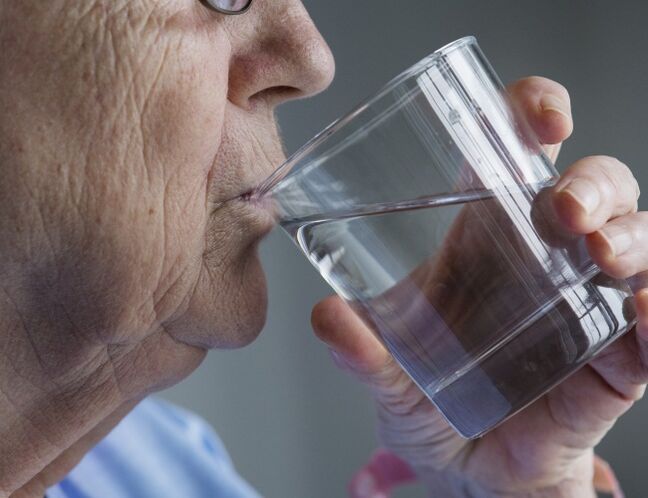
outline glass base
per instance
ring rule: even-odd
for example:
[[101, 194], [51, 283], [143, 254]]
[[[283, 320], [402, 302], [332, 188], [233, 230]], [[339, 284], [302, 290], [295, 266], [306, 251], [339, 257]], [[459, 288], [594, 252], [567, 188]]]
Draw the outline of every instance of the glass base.
[[527, 406], [587, 363], [599, 352], [633, 327], [636, 321], [632, 299], [623, 281], [621, 290], [619, 282], [600, 274], [598, 286], [595, 278], [591, 282], [601, 299], [597, 304], [578, 316], [575, 312], [573, 304], [565, 300], [524, 331], [482, 360], [473, 368], [440, 389], [424, 391], [458, 433], [467, 438], [478, 438]]

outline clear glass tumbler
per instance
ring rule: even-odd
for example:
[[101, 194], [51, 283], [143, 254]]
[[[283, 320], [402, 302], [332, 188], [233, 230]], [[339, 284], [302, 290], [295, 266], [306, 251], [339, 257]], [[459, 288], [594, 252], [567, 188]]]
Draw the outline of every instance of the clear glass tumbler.
[[399, 363], [461, 435], [471, 438], [480, 436], [540, 396], [633, 326], [635, 317], [627, 283], [602, 274], [587, 255], [583, 238], [561, 233], [546, 194], [558, 175], [523, 116], [514, 109], [503, 87], [473, 37], [465, 37], [438, 50], [391, 81], [381, 91], [308, 142], [252, 194], [271, 201], [284, 228], [326, 280], [370, 326]]

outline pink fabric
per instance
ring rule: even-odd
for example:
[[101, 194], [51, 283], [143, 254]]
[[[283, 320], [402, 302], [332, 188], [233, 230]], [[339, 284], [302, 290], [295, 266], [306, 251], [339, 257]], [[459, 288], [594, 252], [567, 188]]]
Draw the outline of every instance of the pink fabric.
[[367, 464], [355, 474], [350, 483], [348, 489], [350, 498], [390, 498], [392, 488], [399, 485], [415, 481], [416, 476], [407, 463], [387, 450], [379, 449], [374, 452]]
[[594, 464], [595, 468], [594, 483], [597, 490], [603, 492], [612, 494], [612, 498], [624, 498], [625, 496], [617, 479], [611, 467], [607, 462], [597, 455], [595, 455], [595, 460]]

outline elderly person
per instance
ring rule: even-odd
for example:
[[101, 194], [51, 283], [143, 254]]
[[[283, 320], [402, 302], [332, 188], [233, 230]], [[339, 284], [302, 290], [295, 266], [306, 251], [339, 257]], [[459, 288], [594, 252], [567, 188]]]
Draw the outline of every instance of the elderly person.
[[[333, 77], [334, 63], [330, 52], [299, 0], [139, 0], [0, 0], [0, 347], [0, 498], [248, 497], [258, 495], [237, 476], [217, 438], [196, 417], [155, 401], [142, 401], [148, 394], [181, 380], [197, 367], [209, 348], [240, 348], [254, 339], [264, 324], [266, 293], [256, 245], [274, 224], [271, 216], [242, 197], [283, 161], [282, 149], [274, 118], [274, 108], [287, 100], [309, 96], [325, 89]], [[593, 497], [593, 447], [643, 392], [647, 379], [648, 291], [636, 288], [639, 325], [583, 369], [514, 418], [476, 442], [458, 438], [361, 321], [338, 298], [329, 298], [314, 309], [313, 321], [317, 334], [336, 352], [337, 362], [369, 386], [376, 399], [383, 444], [406, 461], [435, 497]], [[572, 164], [553, 191], [554, 203], [566, 230], [587, 235], [589, 252], [603, 270], [619, 278], [648, 270], [646, 213], [637, 213], [638, 185], [627, 167], [610, 157], [592, 156]], [[534, 76], [509, 87], [553, 158], [572, 128], [568, 94], [559, 84]]]

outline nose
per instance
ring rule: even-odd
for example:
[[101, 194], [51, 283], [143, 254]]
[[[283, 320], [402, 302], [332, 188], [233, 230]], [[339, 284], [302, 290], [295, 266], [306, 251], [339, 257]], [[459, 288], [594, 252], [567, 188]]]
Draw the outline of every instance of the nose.
[[234, 18], [232, 26], [232, 55], [230, 64], [228, 96], [231, 102], [248, 109], [255, 100], [264, 100], [275, 106], [288, 100], [314, 95], [327, 88], [333, 79], [335, 68], [334, 58], [329, 48], [300, 1], [270, 0], [255, 3], [247, 14]]

